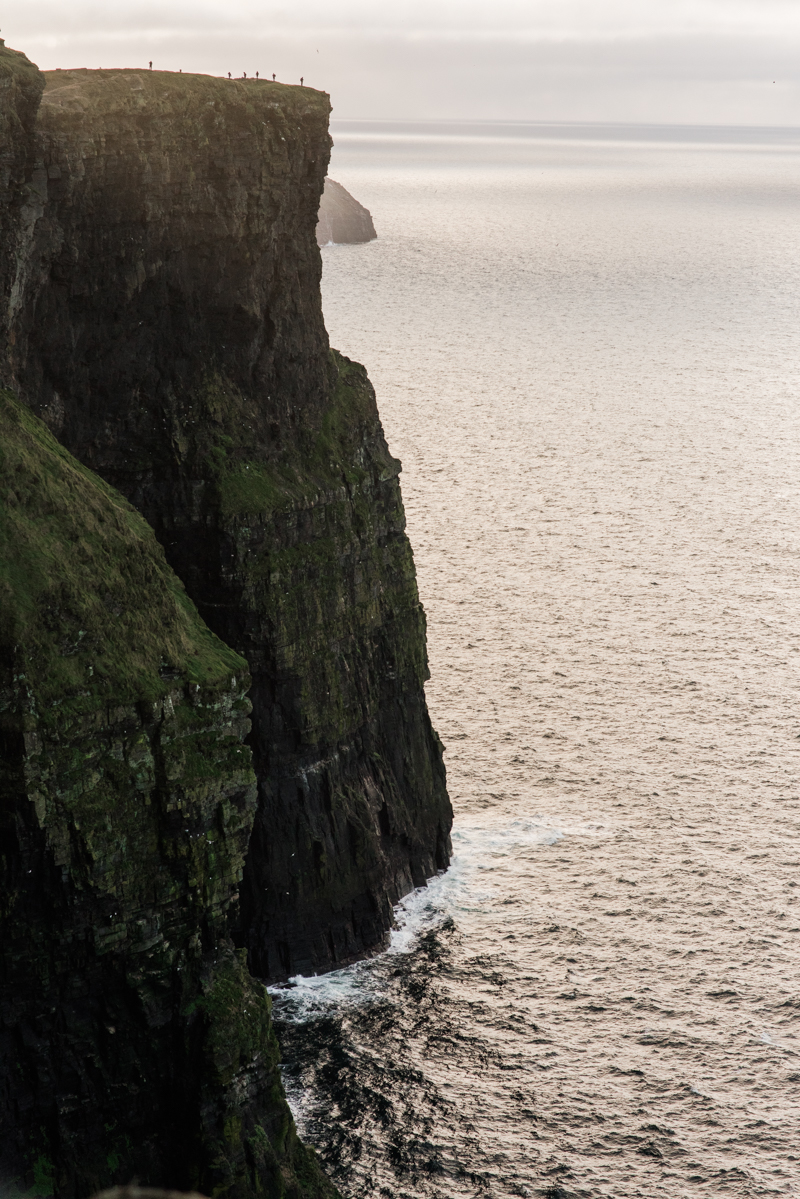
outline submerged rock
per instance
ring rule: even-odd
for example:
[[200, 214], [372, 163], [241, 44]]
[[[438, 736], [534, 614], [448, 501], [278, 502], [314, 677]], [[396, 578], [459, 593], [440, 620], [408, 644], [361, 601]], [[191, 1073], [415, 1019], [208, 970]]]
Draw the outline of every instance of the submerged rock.
[[340, 184], [326, 177], [319, 208], [316, 238], [318, 245], [363, 243], [376, 239], [377, 234], [369, 211], [362, 205]]

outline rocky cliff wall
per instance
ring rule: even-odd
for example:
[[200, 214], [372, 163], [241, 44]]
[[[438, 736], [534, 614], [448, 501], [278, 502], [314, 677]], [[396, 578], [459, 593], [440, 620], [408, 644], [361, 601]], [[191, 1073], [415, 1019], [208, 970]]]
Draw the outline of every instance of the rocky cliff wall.
[[0, 400], [0, 1186], [74, 1197], [129, 1177], [240, 1198], [333, 1196], [312, 1155], [299, 1144], [281, 1089], [267, 996], [257, 980], [336, 965], [382, 943], [396, 898], [447, 864], [450, 817], [439, 744], [424, 708], [425, 636], [398, 483], [399, 464], [387, 450], [372, 390], [362, 368], [329, 351], [320, 309], [315, 217], [327, 161], [327, 98], [305, 89], [139, 72], [54, 72], [35, 128], [31, 125], [42, 78], [24, 56], [0, 52], [0, 122], [5, 133], [0, 217], [1, 367], [11, 387]]
[[24, 55], [7, 47], [0, 38], [0, 384], [9, 381], [6, 350], [8, 338], [12, 300], [19, 296], [20, 251], [30, 227], [41, 214], [41, 176], [34, 173], [35, 149], [34, 125], [45, 82], [43, 75]]
[[146, 1181], [237, 1196], [334, 1196], [310, 1152], [299, 1143], [282, 1092], [268, 995], [250, 976], [229, 935], [229, 911], [236, 903], [257, 800], [251, 753], [242, 741], [250, 726], [247, 663], [206, 628], [143, 518], [120, 495], [76, 461], [10, 392], [0, 390], [0, 1189], [5, 1194], [85, 1196], [111, 1181]]
[[424, 701], [425, 634], [398, 484], [399, 465], [388, 453], [371, 387], [362, 369], [329, 352], [319, 301], [320, 258], [313, 233], [329, 153], [328, 98], [308, 88], [142, 72], [51, 72], [39, 117], [39, 168], [47, 178], [47, 201], [29, 243], [26, 292], [12, 328], [14, 376], [28, 402], [73, 453], [126, 495], [147, 518], [209, 627], [247, 659], [252, 677], [252, 746], [260, 800], [245, 868], [237, 936], [256, 975], [270, 979], [331, 967], [381, 944], [390, 926], [392, 901], [448, 863], [450, 815], [439, 742], [431, 728]]

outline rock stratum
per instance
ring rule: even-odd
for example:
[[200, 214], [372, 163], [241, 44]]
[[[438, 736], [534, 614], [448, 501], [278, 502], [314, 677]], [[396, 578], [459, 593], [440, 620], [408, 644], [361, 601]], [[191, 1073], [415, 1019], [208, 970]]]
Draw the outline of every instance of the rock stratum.
[[370, 212], [362, 205], [340, 184], [326, 177], [319, 208], [316, 235], [318, 246], [333, 244], [360, 244], [376, 239], [377, 235]]
[[298, 1139], [283, 1095], [265, 981], [332, 968], [384, 944], [395, 900], [448, 864], [450, 817], [441, 750], [425, 707], [426, 638], [394, 459], [386, 447], [372, 388], [362, 368], [330, 350], [321, 314], [317, 213], [329, 154], [328, 97], [306, 88], [141, 71], [39, 72], [23, 55], [0, 46], [0, 332], [0, 870], [0, 1191], [74, 1197], [127, 1181], [239, 1197], [336, 1195], [313, 1155]]

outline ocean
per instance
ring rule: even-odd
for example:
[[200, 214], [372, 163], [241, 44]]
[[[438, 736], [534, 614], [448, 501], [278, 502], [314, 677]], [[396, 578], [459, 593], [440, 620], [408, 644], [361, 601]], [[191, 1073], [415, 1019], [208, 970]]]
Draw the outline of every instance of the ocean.
[[323, 302], [332, 344], [369, 369], [391, 450], [403, 460], [402, 485], [429, 635], [431, 716], [444, 742], [455, 820], [452, 868], [399, 905], [391, 949], [367, 962], [275, 992], [286, 1083], [298, 1124], [346, 1196], [400, 1199], [757, 1196], [800, 1193], [800, 130], [335, 121], [331, 174], [372, 211], [378, 241], [323, 249]]

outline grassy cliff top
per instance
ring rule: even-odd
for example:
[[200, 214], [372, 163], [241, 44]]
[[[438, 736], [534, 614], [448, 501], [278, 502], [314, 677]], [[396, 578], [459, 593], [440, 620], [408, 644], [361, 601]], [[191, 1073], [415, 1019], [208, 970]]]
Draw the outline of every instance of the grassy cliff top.
[[247, 663], [209, 631], [164, 557], [163, 551], [147, 523], [121, 495], [73, 458], [34, 415], [8, 391], [0, 391], [0, 657], [12, 656], [40, 714], [75, 701], [84, 712], [104, 705], [158, 700], [181, 679], [204, 690], [229, 686], [232, 677], [247, 681]]
[[92, 70], [88, 69], [56, 70], [43, 73], [46, 81], [43, 103], [47, 108], [90, 113], [95, 106], [105, 114], [144, 108], [179, 113], [208, 106], [239, 107], [252, 113], [261, 108], [278, 109], [289, 118], [316, 114], [327, 118], [331, 108], [328, 94], [311, 88], [258, 79], [231, 79], [199, 74], [158, 71], [146, 69]]
[[41, 90], [42, 82], [42, 74], [39, 70], [27, 57], [24, 53], [5, 46], [4, 40], [0, 37], [0, 80], [14, 79], [30, 86], [35, 91]]

